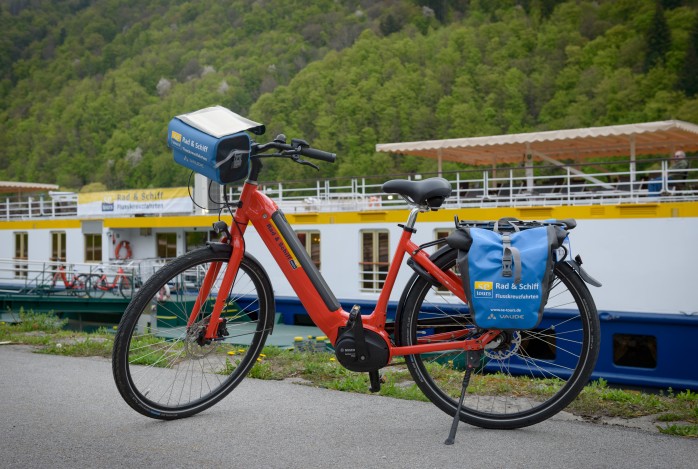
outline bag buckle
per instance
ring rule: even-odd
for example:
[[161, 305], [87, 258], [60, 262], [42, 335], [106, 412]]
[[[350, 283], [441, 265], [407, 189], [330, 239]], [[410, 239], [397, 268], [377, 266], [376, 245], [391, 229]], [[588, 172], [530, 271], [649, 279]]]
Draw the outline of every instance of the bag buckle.
[[511, 248], [505, 247], [503, 251], [502, 264], [502, 277], [512, 277], [513, 274], [512, 269], [512, 259]]

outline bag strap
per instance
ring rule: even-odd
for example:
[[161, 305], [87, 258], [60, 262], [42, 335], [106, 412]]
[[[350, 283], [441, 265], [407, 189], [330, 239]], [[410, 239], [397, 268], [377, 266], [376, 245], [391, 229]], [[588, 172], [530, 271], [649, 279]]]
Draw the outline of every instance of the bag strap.
[[[511, 246], [511, 238], [508, 234], [502, 235], [503, 252], [502, 257], [502, 277], [510, 277], [514, 276], [514, 283], [517, 284], [521, 282], [521, 273], [522, 269], [521, 264], [521, 258], [519, 249]], [[514, 265], [514, 270], [512, 273], [512, 260]]]
[[229, 161], [233, 158], [237, 156], [241, 156], [245, 157], [249, 155], [250, 151], [238, 150], [231, 150], [225, 158], [214, 165], [214, 168], [218, 168]]
[[500, 222], [506, 223], [513, 227], [514, 231], [516, 232], [520, 231], [519, 227], [512, 221], [519, 221], [517, 220], [509, 220], [511, 219], [502, 218], [494, 223], [493, 230], [494, 232], [499, 233], [499, 226]]

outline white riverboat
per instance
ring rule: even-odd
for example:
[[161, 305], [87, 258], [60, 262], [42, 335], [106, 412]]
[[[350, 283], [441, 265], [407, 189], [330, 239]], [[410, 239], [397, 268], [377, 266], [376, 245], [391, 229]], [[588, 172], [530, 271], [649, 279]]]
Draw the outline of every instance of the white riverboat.
[[[585, 269], [604, 284], [601, 288], [590, 287], [601, 318], [602, 344], [595, 375], [617, 384], [698, 390], [698, 373], [692, 341], [698, 333], [698, 290], [691, 267], [698, 265], [698, 252], [693, 248], [698, 234], [698, 159], [688, 157], [689, 169], [676, 170], [667, 159], [677, 150], [698, 151], [698, 126], [677, 121], [655, 123], [476, 138], [378, 145], [376, 150], [419, 155], [437, 160], [438, 172], [452, 183], [453, 193], [440, 210], [420, 215], [414, 240], [422, 244], [447, 235], [454, 227], [454, 215], [463, 220], [493, 220], [511, 216], [524, 220], [576, 218], [579, 226], [571, 232], [572, 255], [581, 254]], [[207, 192], [222, 189], [209, 187], [205, 178], [197, 176], [193, 191], [183, 188], [125, 190], [83, 194], [60, 192], [49, 186], [9, 183], [0, 186], [7, 195], [0, 202], [0, 289], [4, 310], [18, 292], [41, 292], [48, 282], [53, 291], [69, 290], [68, 282], [54, 281], [57, 265], [65, 266], [66, 272], [92, 273], [101, 268], [110, 281], [120, 274], [145, 280], [164, 262], [217, 238], [211, 230], [220, 210], [208, 200]], [[409, 211], [404, 202], [380, 191], [387, 177], [269, 183], [262, 188], [279, 205], [345, 310], [358, 303], [366, 313], [372, 310], [396, 244]], [[271, 278], [282, 319], [287, 324], [309, 325], [309, 317], [252, 227], [246, 237], [246, 249], [261, 261]], [[484, 166], [480, 170], [441, 172], [441, 162], [449, 160]], [[413, 272], [407, 266], [401, 271], [388, 313], [393, 315], [402, 287]], [[416, 179], [432, 176], [413, 174], [401, 177]], [[237, 187], [226, 187], [233, 198]]]

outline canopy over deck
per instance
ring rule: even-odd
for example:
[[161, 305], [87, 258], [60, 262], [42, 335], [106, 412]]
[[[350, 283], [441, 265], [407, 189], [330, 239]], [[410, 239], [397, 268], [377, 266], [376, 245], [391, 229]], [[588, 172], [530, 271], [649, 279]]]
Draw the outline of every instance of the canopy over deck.
[[0, 193], [15, 193], [38, 192], [43, 192], [57, 190], [60, 186], [52, 184], [45, 184], [10, 181], [0, 181]]
[[415, 155], [436, 159], [440, 161], [445, 160], [474, 165], [492, 165], [521, 162], [529, 155], [546, 160], [577, 159], [608, 156], [630, 156], [633, 161], [636, 155], [655, 154], [672, 155], [676, 150], [691, 151], [698, 150], [698, 125], [676, 120], [656, 122], [517, 134], [427, 141], [380, 144], [376, 145], [376, 151]]

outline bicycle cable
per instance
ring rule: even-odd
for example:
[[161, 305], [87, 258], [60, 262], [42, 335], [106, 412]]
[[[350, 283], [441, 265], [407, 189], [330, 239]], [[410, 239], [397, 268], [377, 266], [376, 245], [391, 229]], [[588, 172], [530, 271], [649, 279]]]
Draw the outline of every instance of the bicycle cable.
[[[189, 180], [187, 185], [188, 193], [190, 199], [194, 205], [196, 207], [203, 210], [208, 210], [208, 208], [202, 206], [197, 203], [194, 196], [191, 191], [192, 187], [192, 178], [196, 171], [191, 171], [189, 176]], [[218, 208], [222, 211], [226, 206], [226, 204], [222, 202], [213, 200], [211, 193], [211, 186], [213, 181], [209, 180], [208, 188], [207, 193], [209, 201], [219, 206]]]

